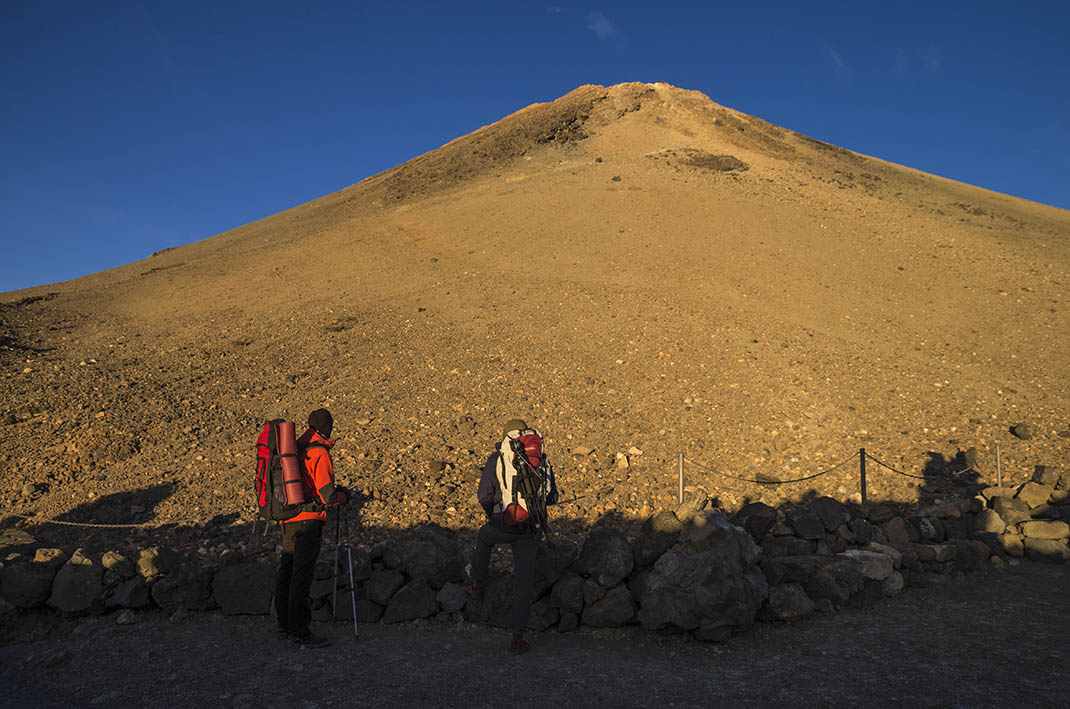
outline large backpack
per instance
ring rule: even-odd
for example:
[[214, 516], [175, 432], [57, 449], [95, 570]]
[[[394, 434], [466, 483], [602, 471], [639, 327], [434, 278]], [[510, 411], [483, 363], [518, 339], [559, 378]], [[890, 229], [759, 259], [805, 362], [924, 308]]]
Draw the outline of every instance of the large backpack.
[[499, 459], [496, 467], [497, 481], [502, 494], [502, 500], [495, 512], [505, 524], [521, 529], [531, 530], [543, 535], [548, 530], [547, 517], [547, 504], [551, 489], [556, 487], [553, 483], [553, 472], [542, 449], [543, 440], [541, 435], [535, 428], [516, 432], [510, 432], [499, 446]]
[[293, 422], [277, 419], [266, 423], [257, 440], [257, 466], [255, 482], [255, 492], [261, 518], [272, 521], [285, 521], [291, 519], [301, 512], [315, 507], [311, 484], [305, 466], [307, 448], [299, 446], [295, 438], [295, 428]]

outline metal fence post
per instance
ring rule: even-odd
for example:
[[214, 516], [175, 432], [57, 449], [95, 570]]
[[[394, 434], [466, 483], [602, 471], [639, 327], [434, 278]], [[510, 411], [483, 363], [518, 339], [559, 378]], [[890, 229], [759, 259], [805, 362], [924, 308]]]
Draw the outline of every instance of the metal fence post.
[[1002, 487], [1001, 455], [1000, 447], [998, 443], [996, 445], [997, 471], [997, 487]]
[[867, 503], [866, 467], [866, 454], [864, 448], [860, 448], [859, 454], [860, 458], [860, 476], [861, 496], [863, 505]]
[[680, 453], [678, 456], [678, 498], [679, 504], [683, 504], [684, 492], [684, 454]]

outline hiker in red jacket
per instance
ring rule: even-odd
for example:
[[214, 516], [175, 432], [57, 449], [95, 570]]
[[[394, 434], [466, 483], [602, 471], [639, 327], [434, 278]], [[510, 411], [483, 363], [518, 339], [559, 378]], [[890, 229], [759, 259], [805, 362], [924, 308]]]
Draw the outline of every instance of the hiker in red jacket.
[[307, 509], [282, 523], [282, 552], [276, 580], [275, 604], [280, 634], [291, 637], [300, 645], [314, 647], [326, 645], [328, 640], [312, 633], [309, 628], [311, 618], [309, 593], [322, 540], [322, 531], [327, 518], [326, 507], [346, 505], [351, 497], [347, 489], [335, 485], [333, 466], [330, 453], [335, 441], [329, 440], [333, 427], [333, 418], [327, 409], [317, 409], [308, 416], [308, 429], [297, 441], [299, 454], [303, 451], [306, 491], [312, 500]]
[[[478, 532], [472, 563], [466, 568], [471, 582], [464, 589], [475, 599], [483, 598], [483, 585], [488, 575], [490, 555], [496, 544], [510, 544], [513, 549], [515, 582], [510, 623], [513, 629], [510, 651], [516, 654], [527, 652], [529, 645], [523, 638], [528, 622], [534, 587], [535, 563], [540, 540], [545, 534], [545, 506], [555, 504], [559, 497], [552, 469], [542, 455], [542, 438], [538, 431], [529, 428], [523, 420], [514, 419], [505, 424], [502, 441], [486, 462], [478, 489], [478, 499], [487, 514], [487, 522]], [[527, 500], [517, 492], [517, 461], [513, 450], [520, 450], [527, 455], [532, 468], [537, 468], [541, 489], [537, 499]], [[541, 507], [541, 522], [536, 509]]]

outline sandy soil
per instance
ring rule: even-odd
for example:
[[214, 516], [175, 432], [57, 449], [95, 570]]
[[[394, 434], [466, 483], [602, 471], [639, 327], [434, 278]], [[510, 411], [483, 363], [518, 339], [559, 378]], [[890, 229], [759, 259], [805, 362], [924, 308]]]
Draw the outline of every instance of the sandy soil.
[[402, 626], [366, 625], [355, 641], [350, 624], [319, 626], [333, 644], [320, 650], [300, 650], [276, 638], [267, 619], [196, 614], [173, 622], [155, 613], [144, 615], [134, 625], [116, 626], [113, 616], [65, 621], [52, 614], [27, 616], [0, 648], [0, 705], [13, 707], [126, 706], [182, 707], [195, 706], [273, 707], [366, 706], [502, 706], [502, 687], [511, 687], [529, 703], [604, 706], [873, 706], [1065, 707], [1065, 672], [1070, 660], [1064, 632], [1070, 625], [1070, 607], [1065, 603], [1070, 567], [1025, 564], [983, 577], [966, 579], [937, 590], [912, 590], [873, 606], [817, 616], [793, 626], [765, 624], [720, 646], [629, 630], [534, 634], [531, 653], [518, 657], [506, 653], [507, 633], [467, 624]]

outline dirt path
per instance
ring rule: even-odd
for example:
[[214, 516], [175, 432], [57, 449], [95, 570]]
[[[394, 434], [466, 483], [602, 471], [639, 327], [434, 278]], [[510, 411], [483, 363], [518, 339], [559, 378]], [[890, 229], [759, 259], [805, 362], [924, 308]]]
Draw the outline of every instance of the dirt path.
[[310, 707], [345, 705], [378, 706], [492, 706], [508, 701], [501, 688], [513, 686], [530, 703], [649, 706], [698, 705], [741, 706], [1065, 706], [1070, 651], [1065, 634], [1070, 625], [1070, 566], [1025, 565], [980, 578], [969, 578], [942, 589], [914, 590], [869, 608], [844, 610], [792, 626], [765, 625], [720, 647], [634, 630], [534, 635], [532, 652], [520, 658], [505, 653], [506, 632], [467, 625], [386, 626], [377, 624], [362, 627], [359, 641], [353, 641], [348, 624], [320, 626], [333, 645], [321, 650], [300, 650], [277, 639], [267, 618], [226, 618], [213, 614], [194, 615], [175, 623], [152, 613], [133, 625], [117, 626], [113, 616], [58, 623], [43, 640], [25, 641], [34, 628], [15, 627], [16, 640], [0, 648], [0, 702], [3, 706]]

